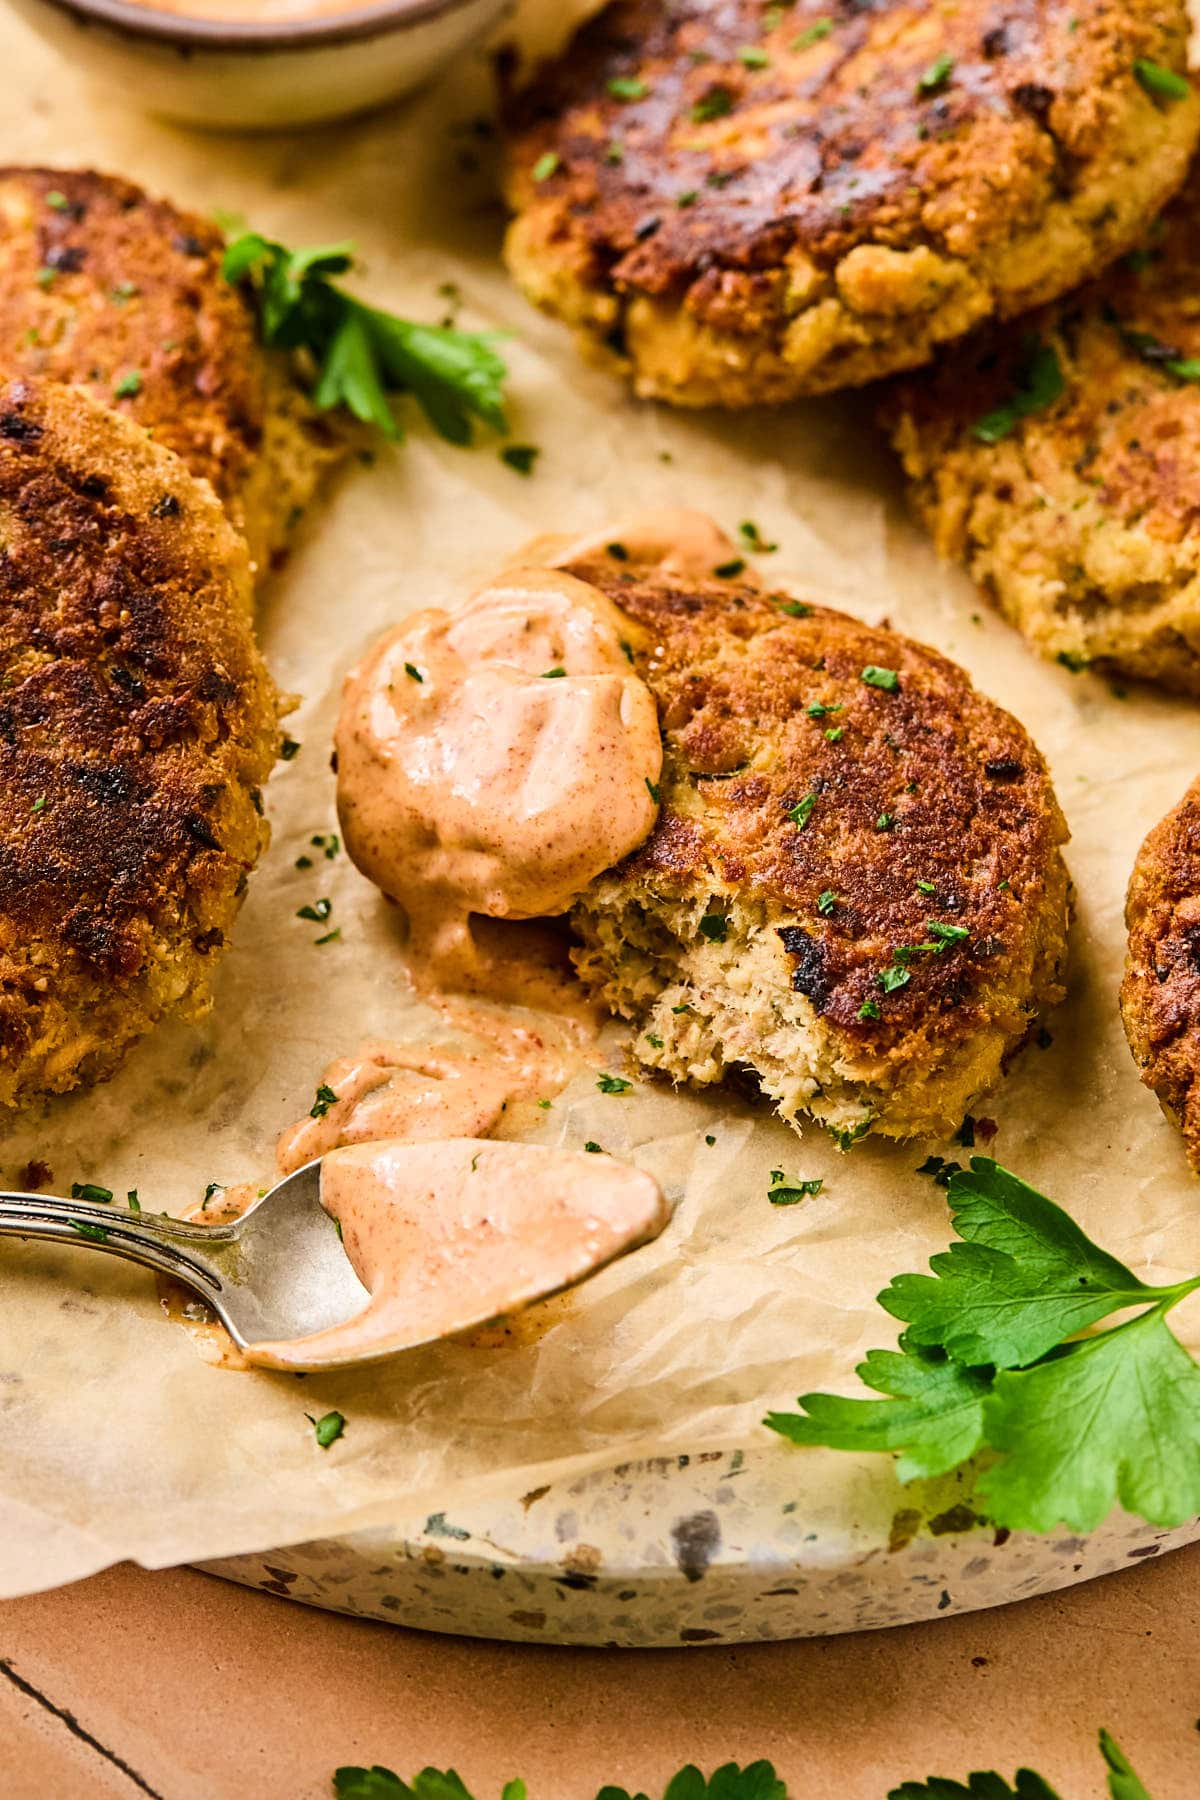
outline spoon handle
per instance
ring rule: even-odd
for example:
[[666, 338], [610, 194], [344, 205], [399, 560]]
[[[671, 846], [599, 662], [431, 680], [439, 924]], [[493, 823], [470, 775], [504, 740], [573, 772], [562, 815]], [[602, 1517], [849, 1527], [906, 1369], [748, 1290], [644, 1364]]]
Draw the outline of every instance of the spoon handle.
[[217, 1302], [226, 1285], [220, 1271], [206, 1258], [172, 1240], [181, 1238], [190, 1244], [207, 1239], [227, 1242], [237, 1235], [233, 1226], [208, 1228], [79, 1201], [30, 1194], [0, 1193], [0, 1236], [65, 1242], [129, 1260], [181, 1281], [197, 1290], [203, 1297]]

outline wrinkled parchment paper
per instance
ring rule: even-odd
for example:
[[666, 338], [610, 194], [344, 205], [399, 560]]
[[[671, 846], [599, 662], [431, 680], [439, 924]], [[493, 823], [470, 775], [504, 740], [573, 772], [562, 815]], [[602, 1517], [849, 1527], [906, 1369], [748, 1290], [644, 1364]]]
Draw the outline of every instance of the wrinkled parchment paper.
[[[293, 244], [356, 238], [366, 263], [362, 291], [415, 317], [438, 318], [446, 281], [462, 289], [465, 324], [509, 330], [515, 436], [542, 450], [532, 479], [506, 468], [490, 441], [467, 453], [438, 442], [415, 420], [408, 444], [346, 474], [264, 601], [263, 640], [280, 684], [304, 697], [289, 726], [304, 749], [269, 785], [274, 844], [253, 883], [203, 1027], [167, 1026], [107, 1085], [4, 1125], [0, 1172], [8, 1186], [31, 1156], [51, 1163], [56, 1191], [88, 1177], [171, 1211], [197, 1202], [209, 1180], [265, 1179], [277, 1130], [307, 1108], [324, 1063], [370, 1036], [421, 1037], [435, 1022], [407, 999], [388, 909], [343, 858], [297, 873], [294, 859], [336, 822], [328, 752], [340, 678], [364, 644], [411, 606], [454, 603], [535, 531], [592, 529], [636, 505], [680, 502], [710, 510], [727, 527], [752, 517], [781, 548], [766, 561], [772, 578], [943, 647], [1025, 722], [1048, 755], [1074, 837], [1068, 855], [1079, 893], [1069, 1002], [1052, 1021], [1053, 1047], [1031, 1048], [983, 1111], [1000, 1123], [994, 1153], [1067, 1204], [1088, 1230], [1157, 1280], [1200, 1267], [1200, 1192], [1154, 1099], [1139, 1083], [1117, 1019], [1124, 886], [1138, 842], [1200, 768], [1200, 715], [1188, 704], [1136, 693], [1119, 700], [1101, 680], [1037, 663], [956, 572], [942, 569], [902, 511], [895, 474], [860, 399], [729, 420], [634, 405], [511, 290], [496, 260], [500, 226], [481, 138], [468, 127], [487, 97], [482, 58], [464, 58], [440, 91], [375, 118], [287, 139], [194, 136], [113, 109], [6, 15], [0, 30], [9, 100], [0, 129], [0, 159], [108, 167], [202, 210], [227, 209]], [[918, 1268], [950, 1236], [943, 1194], [913, 1171], [931, 1146], [862, 1145], [844, 1158], [814, 1129], [803, 1140], [749, 1108], [652, 1089], [606, 1098], [588, 1080], [545, 1115], [544, 1136], [633, 1154], [684, 1196], [664, 1238], [523, 1323], [500, 1348], [460, 1342], [334, 1379], [240, 1372], [206, 1364], [185, 1329], [165, 1320], [150, 1277], [93, 1253], [0, 1243], [0, 1595], [52, 1586], [127, 1556], [153, 1566], [265, 1548], [417, 1513], [516, 1478], [526, 1486], [662, 1448], [763, 1441], [761, 1413], [821, 1384], [855, 1389], [851, 1369], [862, 1350], [895, 1337], [872, 1297], [895, 1271]], [[781, 1211], [766, 1202], [770, 1168], [826, 1182], [818, 1199]], [[844, 1480], [848, 1458], [778, 1446], [788, 1482], [805, 1455], [812, 1484]], [[342, 940], [320, 947], [296, 908], [328, 894]], [[323, 1452], [304, 1416], [338, 1408], [348, 1420], [344, 1439]], [[1200, 1300], [1175, 1317], [1200, 1346]]]

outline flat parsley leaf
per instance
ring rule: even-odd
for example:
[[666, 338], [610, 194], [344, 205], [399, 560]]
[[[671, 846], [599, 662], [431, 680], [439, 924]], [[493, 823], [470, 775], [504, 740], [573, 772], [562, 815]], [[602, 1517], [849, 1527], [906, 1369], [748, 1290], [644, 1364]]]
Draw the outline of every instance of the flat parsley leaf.
[[1021, 1368], [1035, 1361], [1061, 1341], [1124, 1306], [1147, 1302], [1179, 1291], [1148, 1288], [1124, 1264], [1095, 1246], [1062, 1209], [988, 1158], [977, 1157], [950, 1178], [948, 1196], [960, 1242], [929, 1260], [933, 1275], [900, 1275], [879, 1297], [883, 1308], [908, 1324], [904, 1342], [920, 1347], [939, 1346], [961, 1364]]
[[[796, 1443], [899, 1453], [896, 1471], [902, 1480], [944, 1472], [985, 1446], [999, 1455], [978, 1478], [977, 1491], [994, 1524], [1012, 1529], [1089, 1531], [1116, 1504], [1156, 1525], [1173, 1526], [1200, 1511], [1200, 1368], [1165, 1324], [1168, 1310], [1200, 1286], [1200, 1276], [1165, 1288], [1148, 1288], [1121, 1263], [1094, 1245], [1062, 1210], [987, 1158], [972, 1158], [970, 1170], [953, 1173], [949, 1194], [963, 1241], [931, 1260], [934, 1276], [900, 1275], [879, 1298], [893, 1314], [909, 1322], [898, 1352], [872, 1351], [858, 1371], [865, 1383], [891, 1400], [855, 1400], [821, 1393], [801, 1397], [804, 1415], [770, 1414], [765, 1423]], [[1074, 1334], [1113, 1312], [1139, 1303], [1144, 1310], [1108, 1331], [1075, 1339]]]
[[1120, 1747], [1106, 1730], [1102, 1728], [1099, 1734], [1099, 1746], [1108, 1771], [1108, 1784], [1112, 1800], [1151, 1800], [1148, 1792], [1136, 1774]]
[[[429, 1766], [414, 1776], [410, 1785], [385, 1767], [376, 1765], [369, 1768], [348, 1766], [337, 1769], [333, 1777], [333, 1789], [336, 1800], [474, 1800], [455, 1770], [440, 1771]], [[526, 1800], [526, 1787], [523, 1781], [515, 1780], [505, 1784], [500, 1800]]]
[[983, 1442], [983, 1402], [990, 1389], [989, 1372], [964, 1369], [949, 1360], [930, 1355], [871, 1350], [856, 1371], [863, 1383], [889, 1399], [864, 1400], [819, 1393], [803, 1394], [798, 1402], [807, 1416], [776, 1412], [768, 1414], [764, 1423], [794, 1443], [857, 1451], [900, 1451], [896, 1470], [902, 1481], [942, 1474], [972, 1456]]
[[351, 269], [354, 246], [348, 242], [293, 251], [257, 233], [246, 233], [227, 247], [221, 268], [228, 282], [247, 285], [257, 305], [260, 334], [267, 346], [307, 352], [316, 368], [311, 397], [318, 408], [346, 407], [355, 417], [394, 439], [403, 435], [388, 396], [398, 392], [411, 392], [438, 433], [455, 444], [470, 443], [473, 417], [500, 431], [506, 429], [502, 384], [508, 370], [493, 346], [494, 336], [414, 323], [362, 303], [346, 293], [330, 279]]
[[[696, 1765], [687, 1765], [675, 1775], [665, 1789], [662, 1800], [787, 1800], [786, 1785], [776, 1774], [772, 1764], [764, 1759], [742, 1768], [732, 1762], [717, 1768], [707, 1779]], [[596, 1800], [649, 1800], [644, 1793], [631, 1796], [625, 1788], [606, 1786], [599, 1790]]]
[[1017, 1770], [1012, 1786], [993, 1771], [978, 1771], [969, 1775], [965, 1783], [940, 1777], [930, 1777], [924, 1782], [907, 1782], [889, 1791], [887, 1800], [1060, 1800], [1059, 1795], [1043, 1778], [1027, 1768]]
[[1061, 1522], [1082, 1533], [1098, 1525], [1119, 1499], [1124, 1508], [1156, 1525], [1175, 1526], [1200, 1510], [1200, 1369], [1167, 1328], [1160, 1305], [1105, 1333], [1065, 1347], [1032, 1368], [999, 1373], [984, 1407], [985, 1437], [1005, 1458], [981, 1478], [978, 1489], [995, 1522], [1012, 1528], [1049, 1532]]
[[[930, 1777], [924, 1782], [906, 1782], [890, 1791], [886, 1800], [1060, 1800], [1059, 1795], [1042, 1776], [1027, 1768], [1017, 1770], [1011, 1784], [993, 1771], [976, 1771], [961, 1782], [943, 1777]], [[1106, 1730], [1100, 1729], [1099, 1743], [1108, 1773], [1110, 1800], [1150, 1800], [1150, 1796], [1119, 1747]]]

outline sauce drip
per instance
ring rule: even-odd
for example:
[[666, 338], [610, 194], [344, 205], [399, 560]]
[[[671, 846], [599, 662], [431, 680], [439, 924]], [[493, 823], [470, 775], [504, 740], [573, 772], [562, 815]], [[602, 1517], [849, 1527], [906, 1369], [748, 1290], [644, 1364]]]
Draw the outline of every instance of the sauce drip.
[[652, 1176], [600, 1154], [459, 1137], [440, 1141], [364, 1144], [331, 1151], [322, 1167], [321, 1204], [340, 1223], [345, 1251], [371, 1299], [351, 1320], [301, 1339], [251, 1345], [245, 1354], [255, 1365], [278, 1369], [301, 1369], [386, 1356], [470, 1328], [555, 1293], [661, 1232], [669, 1210]]
[[516, 568], [454, 613], [434, 609], [414, 614], [377, 644], [347, 678], [337, 731], [338, 807], [347, 851], [362, 872], [405, 908], [410, 928], [409, 952], [418, 984], [472, 993], [496, 993], [495, 966], [470, 930], [472, 913], [503, 921], [561, 915], [595, 877], [638, 847], [655, 825], [662, 749], [654, 697], [632, 670], [628, 641], [635, 628], [594, 588], [558, 571]]

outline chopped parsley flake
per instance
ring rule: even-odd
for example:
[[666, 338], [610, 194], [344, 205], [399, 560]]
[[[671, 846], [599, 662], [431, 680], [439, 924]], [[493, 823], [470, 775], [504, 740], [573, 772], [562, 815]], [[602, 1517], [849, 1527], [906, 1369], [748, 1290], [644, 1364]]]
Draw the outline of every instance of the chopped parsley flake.
[[629, 560], [629, 552], [625, 545], [617, 540], [606, 544], [606, 553], [615, 560], [624, 562]]
[[733, 96], [729, 89], [721, 84], [710, 88], [706, 94], [692, 106], [690, 116], [693, 123], [704, 124], [726, 116], [733, 110]]
[[544, 671], [541, 678], [546, 679], [552, 679], [565, 678], [566, 674], [566, 669], [560, 665], [549, 670]]
[[698, 189], [689, 189], [677, 195], [675, 203], [677, 208], [685, 209], [694, 205], [698, 197]]
[[88, 1182], [82, 1183], [77, 1182], [72, 1184], [69, 1197], [92, 1203], [110, 1203], [114, 1197], [113, 1191], [100, 1185]]
[[732, 558], [716, 566], [713, 570], [714, 576], [721, 579], [734, 579], [743, 573], [746, 567], [744, 559], [740, 558]]
[[816, 803], [817, 795], [813, 793], [809, 793], [787, 812], [787, 818], [794, 823], [798, 830], [802, 830], [806, 827]]
[[45, 809], [47, 802], [46, 795], [41, 795], [33, 802], [31, 810], [35, 813], [39, 813]]
[[318, 1087], [313, 1105], [310, 1109], [310, 1118], [323, 1118], [333, 1104], [337, 1104], [338, 1096], [333, 1088], [323, 1083]]
[[325, 922], [329, 918], [332, 908], [332, 901], [325, 896], [312, 903], [298, 909], [296, 917], [313, 922]]
[[1014, 372], [1012, 393], [1009, 400], [981, 417], [972, 428], [974, 438], [985, 443], [995, 443], [1010, 434], [1020, 420], [1053, 405], [1061, 396], [1066, 385], [1056, 350], [1033, 333], [1027, 333], [1023, 339], [1022, 360]]
[[722, 943], [726, 941], [728, 921], [724, 914], [712, 913], [702, 917], [699, 923], [699, 930], [702, 936], [714, 943]]
[[140, 372], [135, 369], [125, 374], [115, 385], [113, 391], [114, 395], [117, 399], [137, 396], [140, 392], [142, 387], [142, 378]]
[[916, 92], [919, 97], [932, 96], [942, 91], [948, 83], [954, 68], [954, 58], [944, 51], [926, 68], [917, 81]]
[[404, 666], [405, 672], [410, 678], [419, 683], [424, 683], [424, 677], [421, 671], [411, 662], [405, 662]]
[[898, 963], [892, 965], [880, 972], [877, 978], [878, 985], [884, 993], [891, 993], [906, 985], [911, 980], [911, 973], [909, 969]]
[[824, 1184], [821, 1178], [806, 1179], [792, 1185], [784, 1185], [776, 1184], [776, 1176], [783, 1182], [783, 1171], [772, 1171], [772, 1184], [768, 1193], [769, 1203], [775, 1206], [791, 1206], [799, 1203], [806, 1198], [820, 1194]]
[[559, 156], [553, 150], [548, 150], [541, 155], [534, 164], [531, 172], [533, 181], [537, 183], [544, 182], [557, 172], [561, 165]]
[[861, 672], [860, 680], [865, 684], [890, 693], [897, 691], [900, 684], [898, 671], [869, 664]]
[[840, 741], [846, 728], [840, 725], [839, 727], [827, 728], [824, 733], [825, 738], [828, 742], [833, 743]]
[[341, 930], [339, 926], [315, 940], [314, 944], [319, 947], [332, 942], [338, 941], [341, 937]]
[[937, 891], [934, 883], [924, 880], [918, 880], [916, 884], [917, 891], [925, 895], [932, 895]]
[[344, 1434], [346, 1420], [339, 1411], [330, 1411], [318, 1419], [306, 1412], [305, 1416], [313, 1427], [316, 1440], [319, 1447], [326, 1449]]
[[818, 19], [795, 36], [791, 42], [790, 48], [794, 51], [803, 50], [827, 38], [834, 30], [834, 20], [826, 15]]
[[103, 1243], [108, 1241], [108, 1232], [102, 1227], [88, 1222], [71, 1219], [69, 1223], [72, 1229], [85, 1238], [95, 1242]]
[[805, 710], [810, 718], [816, 719], [842, 711], [844, 707], [839, 704], [830, 705], [819, 701], [810, 703]]
[[607, 91], [611, 97], [624, 101], [642, 100], [648, 94], [649, 88], [641, 78], [616, 76], [609, 79], [607, 83]]
[[127, 1204], [128, 1210], [136, 1214], [142, 1211], [138, 1192], [137, 1188], [127, 1191]]
[[738, 59], [747, 69], [760, 70], [769, 66], [770, 58], [764, 50], [756, 46], [741, 46], [737, 52]]
[[937, 940], [939, 947], [943, 949], [953, 944], [961, 943], [969, 937], [968, 928], [933, 920], [926, 920], [926, 928], [931, 938]]
[[859, 1008], [857, 1016], [862, 1020], [879, 1020], [882, 1016], [879, 1006], [873, 999], [867, 999]]
[[65, 195], [58, 189], [48, 191], [45, 197], [46, 205], [53, 210], [64, 212], [68, 210], [69, 203]]
[[532, 473], [535, 461], [540, 453], [538, 447], [524, 444], [504, 445], [499, 451], [500, 458], [505, 465], [524, 476], [528, 476]]
[[1191, 91], [1189, 82], [1181, 75], [1149, 59], [1140, 58], [1134, 60], [1133, 69], [1135, 77], [1144, 90], [1153, 98], [1173, 102], [1186, 99]]
[[597, 1079], [597, 1087], [601, 1093], [609, 1095], [620, 1095], [631, 1091], [632, 1084], [629, 1080], [606, 1073], [602, 1073]]
[[652, 801], [655, 805], [659, 805], [661, 792], [660, 786], [649, 779], [645, 777], [645, 782], [646, 788]]
[[584, 1143], [584, 1152], [593, 1153], [602, 1153], [602, 1147], [595, 1141], [590, 1140]]
[[753, 520], [746, 519], [738, 525], [738, 533], [749, 552], [760, 554], [771, 553], [778, 549], [778, 543], [766, 541], [762, 536], [758, 526]]
[[824, 916], [829, 916], [834, 912], [838, 898], [834, 890], [826, 889], [819, 895], [816, 903], [818, 912]]
[[885, 811], [878, 816], [875, 825], [876, 832], [887, 832], [894, 828], [896, 821], [895, 816]]
[[298, 753], [302, 745], [296, 740], [285, 734], [282, 739], [280, 747], [280, 754], [283, 761], [290, 762]]

